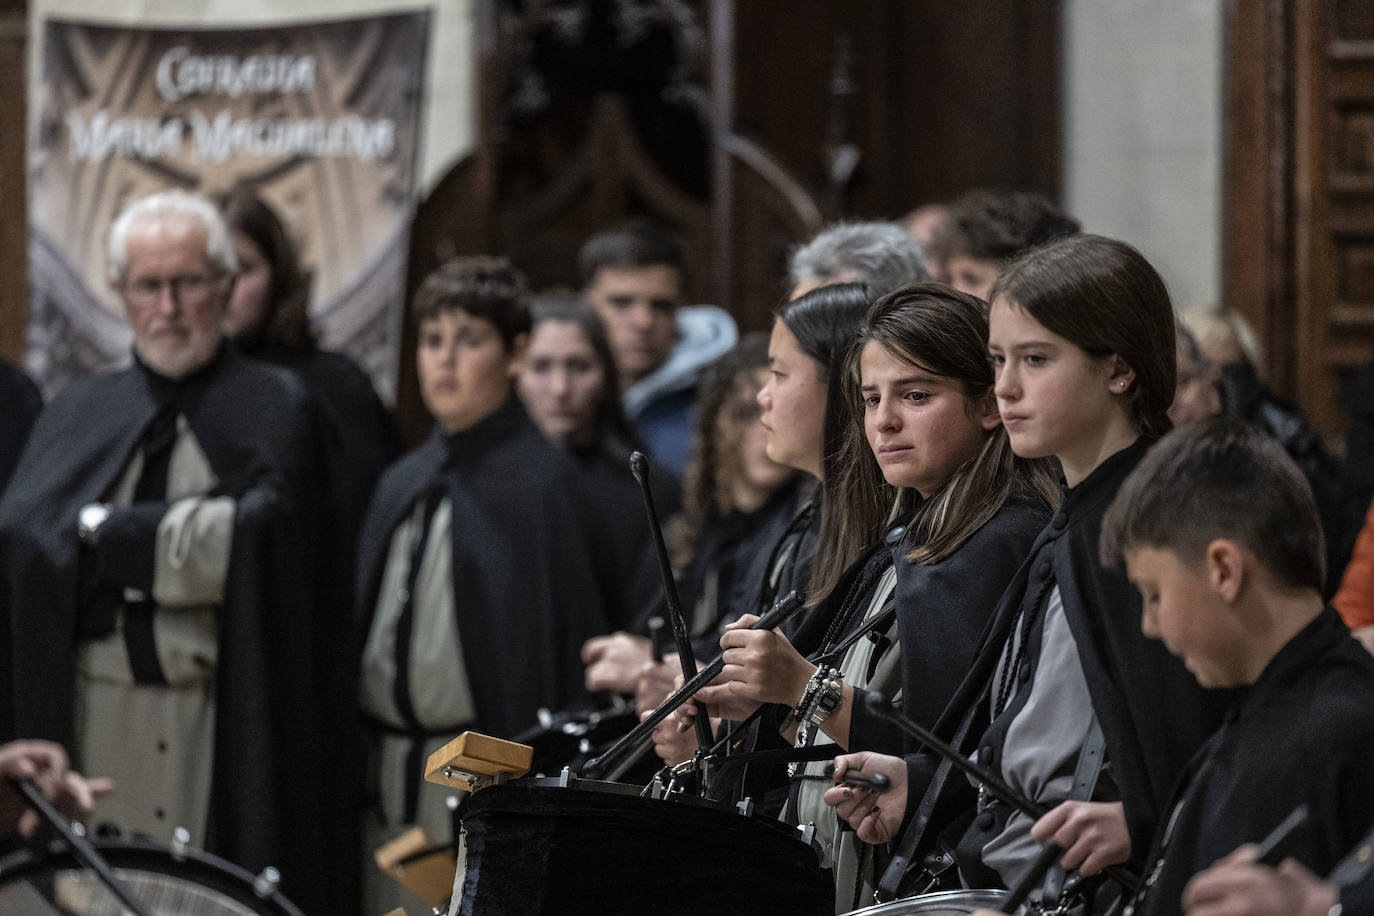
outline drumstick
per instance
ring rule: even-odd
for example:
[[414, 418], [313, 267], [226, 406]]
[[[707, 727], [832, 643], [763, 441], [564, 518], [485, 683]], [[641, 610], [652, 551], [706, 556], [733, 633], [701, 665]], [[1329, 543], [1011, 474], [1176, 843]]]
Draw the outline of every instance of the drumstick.
[[[656, 547], [669, 618], [684, 680], [689, 682], [697, 673], [697, 668], [681, 606], [679, 595], [648, 480], [648, 460], [641, 451], [634, 451], [630, 457], [630, 467], [641, 491], [653, 539]], [[694, 719], [699, 749], [709, 748], [714, 742], [708, 715], [699, 715]]]
[[[974, 762], [941, 739], [928, 729], [894, 708], [880, 694], [866, 693], [865, 700], [868, 711], [873, 715], [886, 719], [910, 736], [925, 745], [973, 780], [984, 787], [994, 796], [1036, 821], [1050, 810], [1046, 807], [1028, 798], [1004, 782], [996, 773]], [[1104, 872], [1133, 896], [1139, 885], [1139, 879], [1132, 873], [1118, 864], [1104, 867]]]
[[125, 908], [137, 916], [149, 916], [149, 911], [134, 899], [90, 843], [75, 832], [60, 812], [52, 805], [33, 781], [27, 778], [13, 781], [31, 806], [54, 828], [62, 835], [77, 860], [92, 871]]
[[1057, 843], [1052, 841], [1045, 845], [1037, 856], [1030, 870], [1022, 876], [1008, 892], [999, 905], [999, 909], [1006, 914], [1014, 913], [1026, 900], [1032, 890], [1043, 881], [1049, 870], [1065, 850]]
[[[612, 767], [625, 754], [639, 749], [644, 741], [652, 741], [653, 728], [722, 672], [724, 663], [722, 654], [701, 670], [670, 696], [646, 718], [610, 748], [598, 757], [588, 762], [584, 770], [589, 778], [597, 778]], [[750, 626], [750, 630], [771, 630], [782, 624], [803, 606], [804, 598], [799, 592], [792, 591]], [[706, 715], [702, 709], [696, 718], [701, 719]]]

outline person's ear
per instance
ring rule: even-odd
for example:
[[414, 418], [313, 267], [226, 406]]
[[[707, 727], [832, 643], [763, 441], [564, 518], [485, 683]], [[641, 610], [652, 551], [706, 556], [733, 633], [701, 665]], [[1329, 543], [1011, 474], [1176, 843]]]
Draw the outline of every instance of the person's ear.
[[1001, 419], [994, 393], [990, 390], [986, 395], [975, 404], [975, 416], [984, 431], [991, 432], [1001, 425]]
[[1244, 552], [1237, 543], [1228, 539], [1219, 538], [1213, 540], [1207, 545], [1205, 553], [1206, 571], [1208, 585], [1219, 598], [1228, 604], [1233, 604], [1241, 591], [1247, 571]]
[[509, 349], [510, 357], [508, 367], [508, 374], [511, 379], [515, 379], [523, 369], [528, 353], [528, 348], [530, 336], [527, 332], [516, 336], [511, 343]]
[[1110, 373], [1108, 377], [1109, 392], [1114, 395], [1121, 395], [1129, 391], [1135, 380], [1135, 372], [1127, 362], [1118, 355], [1114, 354], [1110, 357], [1111, 363]]

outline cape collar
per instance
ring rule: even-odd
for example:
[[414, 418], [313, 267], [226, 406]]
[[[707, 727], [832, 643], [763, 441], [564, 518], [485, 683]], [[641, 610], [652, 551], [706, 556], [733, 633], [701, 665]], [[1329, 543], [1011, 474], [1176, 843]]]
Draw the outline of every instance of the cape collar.
[[1320, 656], [1349, 641], [1348, 630], [1335, 610], [1328, 604], [1312, 621], [1289, 640], [1268, 663], [1254, 683], [1241, 691], [1239, 697], [1229, 710], [1226, 717], [1228, 721], [1244, 717], [1269, 703], [1271, 699], [1288, 695], [1297, 681], [1310, 675], [1316, 668]]
[[452, 433], [445, 433], [436, 424], [435, 435], [442, 448], [445, 465], [450, 465], [466, 457], [480, 454], [522, 432], [529, 424], [528, 417], [519, 399], [512, 393], [494, 412], [467, 429]]
[[189, 395], [194, 395], [204, 390], [219, 371], [232, 360], [227, 342], [222, 340], [215, 353], [207, 363], [178, 379], [169, 378], [148, 365], [135, 350], [133, 354], [133, 365], [136, 373], [143, 381], [148, 391], [159, 406], [178, 405]]
[[1061, 497], [1059, 509], [1054, 515], [1070, 518], [1094, 507], [1101, 502], [1111, 499], [1129, 474], [1156, 440], [1142, 434], [1130, 445], [1106, 458], [1084, 479], [1071, 488], [1061, 479]]

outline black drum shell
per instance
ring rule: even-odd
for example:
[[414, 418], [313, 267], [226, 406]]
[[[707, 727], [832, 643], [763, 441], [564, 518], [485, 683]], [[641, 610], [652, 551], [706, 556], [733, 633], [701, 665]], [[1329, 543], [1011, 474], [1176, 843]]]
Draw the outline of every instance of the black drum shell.
[[821, 868], [814, 850], [799, 839], [795, 830], [780, 823], [708, 806], [591, 790], [513, 784], [489, 787], [473, 795], [463, 819], [467, 852], [465, 881], [460, 913], [481, 916], [546, 913], [673, 914], [749, 913], [794, 916], [831, 916], [835, 891], [829, 872]]

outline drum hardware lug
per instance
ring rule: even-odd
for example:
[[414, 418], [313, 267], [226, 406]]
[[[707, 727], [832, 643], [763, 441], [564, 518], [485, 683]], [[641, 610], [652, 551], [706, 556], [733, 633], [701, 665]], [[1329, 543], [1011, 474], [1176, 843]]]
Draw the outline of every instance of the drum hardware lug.
[[747, 817], [752, 815], [754, 811], [754, 804], [751, 797], [747, 797], [736, 803], [736, 810], [742, 815]]
[[590, 753], [592, 749], [590, 740], [587, 738], [582, 738], [579, 743], [578, 748], [578, 752], [583, 755]]
[[190, 832], [183, 826], [178, 826], [173, 831], [170, 849], [171, 855], [177, 862], [185, 861], [190, 843]]
[[552, 727], [554, 723], [554, 715], [548, 708], [542, 707], [537, 710], [536, 717], [541, 728], [548, 729]]
[[253, 881], [253, 890], [260, 899], [269, 899], [277, 894], [280, 881], [280, 873], [274, 866], [267, 866]]

